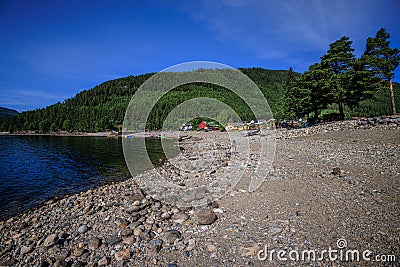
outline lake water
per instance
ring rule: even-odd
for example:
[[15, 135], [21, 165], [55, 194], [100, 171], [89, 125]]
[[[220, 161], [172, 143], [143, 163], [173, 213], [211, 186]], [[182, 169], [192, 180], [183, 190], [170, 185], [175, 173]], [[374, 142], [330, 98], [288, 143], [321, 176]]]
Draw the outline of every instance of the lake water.
[[[121, 138], [89, 137], [45, 136], [0, 136], [0, 219], [4, 219], [35, 206], [52, 197], [73, 194], [103, 184], [131, 177], [125, 163], [123, 154]], [[154, 164], [164, 157], [160, 141], [156, 140], [146, 142], [149, 156]], [[144, 155], [147, 151], [134, 151]], [[134, 138], [129, 142], [135, 142]]]

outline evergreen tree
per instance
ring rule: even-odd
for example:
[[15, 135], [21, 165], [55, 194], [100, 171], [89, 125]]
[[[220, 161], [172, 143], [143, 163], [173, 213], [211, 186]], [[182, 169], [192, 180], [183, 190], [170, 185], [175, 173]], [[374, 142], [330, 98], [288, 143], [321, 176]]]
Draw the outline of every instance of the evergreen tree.
[[348, 81], [350, 77], [350, 72], [355, 59], [353, 52], [355, 50], [351, 47], [352, 41], [348, 37], [345, 36], [331, 44], [327, 54], [321, 57], [321, 65], [326, 69], [331, 71], [330, 79], [326, 80], [331, 91], [330, 95], [333, 97], [334, 101], [338, 106], [339, 110], [340, 118], [344, 120], [344, 105], [347, 101], [348, 92], [350, 89]]
[[296, 96], [297, 94], [295, 91], [298, 89], [296, 82], [294, 73], [292, 67], [290, 67], [287, 76], [285, 83], [285, 88], [284, 109], [284, 117], [290, 119], [294, 119], [297, 115], [297, 110], [295, 109], [297, 100]]
[[317, 121], [319, 116], [319, 112], [327, 107], [330, 102], [331, 97], [327, 81], [330, 76], [330, 71], [324, 68], [318, 63], [310, 66], [309, 70], [304, 73], [302, 79], [302, 86], [309, 91], [309, 100], [307, 112], [309, 113], [314, 112], [314, 121]]
[[370, 70], [378, 77], [384, 81], [389, 83], [389, 87], [392, 110], [393, 115], [396, 115], [396, 109], [393, 85], [394, 72], [399, 64], [400, 58], [400, 53], [399, 49], [395, 48], [390, 48], [390, 40], [389, 42], [390, 35], [385, 28], [379, 29], [374, 38], [370, 37], [367, 40], [366, 45], [366, 49], [364, 53], [363, 57], [366, 61]]

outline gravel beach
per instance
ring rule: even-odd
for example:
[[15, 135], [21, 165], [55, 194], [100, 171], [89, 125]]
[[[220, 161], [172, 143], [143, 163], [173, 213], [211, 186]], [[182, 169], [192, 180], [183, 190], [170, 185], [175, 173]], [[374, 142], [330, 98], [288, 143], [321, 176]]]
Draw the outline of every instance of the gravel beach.
[[[133, 178], [128, 180], [103, 186], [60, 199], [51, 200], [32, 210], [0, 222], [0, 266], [230, 266], [400, 266], [400, 237], [400, 125], [395, 123], [369, 123], [370, 120], [353, 120], [295, 130], [277, 129], [276, 154], [269, 174], [263, 184], [254, 192], [248, 192], [252, 166], [251, 160], [244, 176], [235, 187], [222, 198], [202, 207], [186, 208], [163, 204], [142, 192]], [[276, 253], [271, 261], [259, 259], [261, 249], [291, 251], [338, 249], [338, 239], [346, 242], [344, 249], [371, 251], [371, 261], [345, 261], [337, 260], [333, 262], [327, 257], [321, 261], [278, 260]], [[220, 133], [217, 158], [208, 172], [194, 177], [177, 171], [166, 163], [163, 171], [170, 174], [171, 180], [179, 184], [196, 183], [197, 179], [217, 176], [227, 171], [229, 161], [226, 134]], [[207, 140], [207, 133], [202, 133], [182, 142], [182, 152], [198, 159], [205, 156], [201, 150], [193, 149]], [[377, 255], [384, 256], [394, 255], [394, 262], [377, 262]]]

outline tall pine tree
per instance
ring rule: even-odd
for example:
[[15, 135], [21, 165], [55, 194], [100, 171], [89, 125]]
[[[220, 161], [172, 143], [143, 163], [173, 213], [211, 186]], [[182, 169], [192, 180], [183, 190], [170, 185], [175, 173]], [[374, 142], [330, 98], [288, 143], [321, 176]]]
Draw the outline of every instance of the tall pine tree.
[[363, 56], [370, 70], [378, 77], [387, 83], [388, 82], [393, 115], [396, 115], [395, 97], [394, 96], [393, 83], [394, 73], [396, 69], [399, 64], [400, 58], [400, 53], [399, 49], [395, 48], [390, 48], [390, 40], [389, 42], [390, 35], [385, 28], [379, 29], [374, 38], [370, 37], [367, 40], [366, 45], [366, 49]]
[[350, 73], [353, 68], [352, 65], [355, 59], [353, 52], [355, 50], [351, 47], [352, 41], [348, 37], [344, 36], [330, 45], [330, 48], [325, 55], [321, 57], [321, 63], [322, 67], [326, 69], [331, 71], [330, 77], [327, 81], [329, 87], [331, 91], [330, 95], [333, 97], [334, 101], [338, 106], [341, 119], [344, 119], [344, 105], [347, 101], [348, 91], [350, 90], [348, 81], [350, 77]]

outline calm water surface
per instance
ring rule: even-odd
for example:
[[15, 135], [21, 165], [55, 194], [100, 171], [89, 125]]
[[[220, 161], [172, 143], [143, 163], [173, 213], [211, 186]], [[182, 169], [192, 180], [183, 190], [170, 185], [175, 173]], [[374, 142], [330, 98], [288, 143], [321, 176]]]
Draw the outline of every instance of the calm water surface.
[[[45, 136], [0, 136], [0, 219], [4, 219], [35, 206], [52, 197], [76, 193], [108, 182], [127, 179], [130, 175], [124, 160], [121, 138], [87, 137]], [[149, 155], [153, 162], [157, 162], [164, 157], [159, 140], [152, 140], [146, 143]], [[136, 151], [136, 153], [145, 155], [146, 151]], [[131, 142], [136, 142], [133, 138]]]

